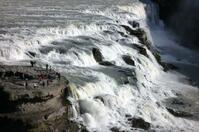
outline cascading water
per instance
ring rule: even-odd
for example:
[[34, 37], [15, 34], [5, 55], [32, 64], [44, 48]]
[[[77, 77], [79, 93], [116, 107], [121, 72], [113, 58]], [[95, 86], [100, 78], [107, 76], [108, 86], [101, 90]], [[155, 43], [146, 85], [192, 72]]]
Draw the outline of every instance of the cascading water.
[[[183, 91], [184, 89], [197, 90], [193, 87], [180, 82], [182, 75], [177, 75], [163, 72], [163, 68], [159, 65], [152, 52], [145, 45], [141, 43], [138, 37], [131, 35], [123, 26], [127, 26], [133, 30], [135, 29], [129, 22], [135, 21], [139, 22], [141, 28], [145, 29], [150, 40], [154, 40], [150, 35], [151, 30], [147, 22], [153, 20], [153, 24], [157, 23], [155, 10], [153, 9], [154, 5], [147, 5], [137, 0], [128, 0], [84, 1], [77, 0], [69, 1], [60, 0], [53, 2], [47, 0], [43, 1], [35, 0], [28, 2], [21, 0], [9, 0], [1, 3], [1, 17], [0, 24], [1, 28], [0, 35], [0, 61], [7, 64], [24, 63], [31, 59], [35, 59], [39, 65], [49, 64], [67, 78], [71, 84], [70, 90], [72, 93], [67, 98], [70, 102], [72, 106], [73, 116], [71, 118], [74, 122], [85, 125], [88, 130], [93, 131], [110, 131], [114, 128], [125, 131], [143, 131], [140, 129], [133, 129], [131, 121], [127, 118], [134, 117], [140, 117], [151, 124], [150, 130], [163, 131], [198, 131], [194, 126], [197, 122], [174, 117], [161, 104], [161, 100], [170, 97], [175, 97], [175, 91]], [[130, 58], [131, 64], [124, 60], [125, 57]], [[150, 14], [151, 19], [147, 19]], [[96, 58], [100, 61], [99, 63]]]

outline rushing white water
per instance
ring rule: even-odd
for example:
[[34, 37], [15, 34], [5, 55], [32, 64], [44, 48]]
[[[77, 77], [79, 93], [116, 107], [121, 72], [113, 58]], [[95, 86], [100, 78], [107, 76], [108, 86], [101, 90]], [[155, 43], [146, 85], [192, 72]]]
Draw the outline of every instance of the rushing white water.
[[[150, 39], [153, 40], [155, 35], [150, 36], [150, 29], [147, 22], [154, 19], [156, 10], [152, 10], [151, 5], [146, 5], [136, 0], [108, 0], [104, 1], [96, 0], [91, 0], [83, 1], [77, 0], [69, 1], [59, 0], [55, 2], [48, 0], [43, 1], [35, 0], [27, 2], [24, 0], [9, 0], [1, 2], [0, 8], [1, 10], [1, 17], [0, 24], [1, 28], [0, 35], [0, 61], [7, 64], [26, 63], [31, 59], [35, 59], [39, 65], [49, 64], [64, 75], [73, 84], [72, 89], [74, 95], [68, 98], [73, 105], [74, 117], [70, 119], [86, 126], [90, 131], [110, 131], [111, 128], [115, 127], [121, 130], [128, 131], [132, 131], [131, 123], [127, 119], [127, 115], [134, 117], [141, 117], [146, 121], [151, 123], [151, 130], [162, 131], [197, 131], [197, 122], [185, 119], [173, 117], [161, 104], [161, 100], [171, 97], [176, 97], [175, 93], [178, 92], [188, 95], [189, 91], [197, 91], [197, 89], [179, 81], [183, 76], [163, 72], [163, 68], [159, 65], [151, 52], [145, 47], [149, 58], [139, 53], [134, 45], [141, 45], [137, 37], [128, 34], [126, 30], [120, 25], [126, 25], [131, 27], [128, 22], [134, 20], [139, 22], [141, 27], [146, 30]], [[92, 49], [97, 47], [103, 55], [103, 60], [114, 63], [115, 66], [103, 66], [98, 64], [93, 56]], [[127, 65], [121, 56], [128, 55], [134, 60], [135, 66]], [[36, 58], [31, 57], [30, 52], [36, 53]], [[138, 129], [136, 131], [143, 131]]]

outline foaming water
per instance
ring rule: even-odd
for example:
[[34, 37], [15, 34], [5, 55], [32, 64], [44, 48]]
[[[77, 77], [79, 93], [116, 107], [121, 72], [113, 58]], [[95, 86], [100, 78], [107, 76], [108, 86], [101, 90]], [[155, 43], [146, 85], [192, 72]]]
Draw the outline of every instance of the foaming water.
[[[139, 22], [141, 27], [145, 29], [150, 39], [150, 30], [147, 23], [149, 20], [148, 15], [154, 12], [153, 10], [147, 11], [146, 5], [136, 0], [114, 1], [110, 0], [102, 1], [80, 1], [76, 0], [70, 1], [64, 1], [60, 0], [55, 2], [35, 0], [28, 2], [22, 0], [18, 1], [9, 0], [3, 3], [0, 8], [2, 12], [1, 16], [5, 19], [0, 21], [1, 30], [0, 37], [0, 61], [5, 63], [12, 64], [23, 62], [27, 62], [31, 59], [35, 59], [39, 65], [43, 66], [47, 63], [60, 72], [71, 82], [71, 89], [72, 93], [67, 99], [71, 102], [72, 106], [73, 115], [70, 119], [77, 123], [85, 125], [89, 131], [109, 131], [114, 127], [120, 130], [129, 131], [133, 130], [132, 125], [126, 116], [135, 117], [140, 117], [151, 123], [151, 129], [166, 131], [181, 131], [179, 130], [192, 131], [196, 130], [193, 126], [194, 122], [172, 116], [163, 106], [159, 106], [157, 103], [166, 98], [175, 97], [174, 90], [182, 90], [188, 88], [195, 91], [195, 88], [186, 84], [179, 82], [179, 77], [170, 73], [163, 72], [163, 68], [159, 65], [150, 50], [140, 42], [136, 36], [131, 35], [124, 29], [122, 25], [126, 25], [133, 29], [129, 22], [134, 20]], [[101, 65], [96, 61], [96, 57], [93, 53], [93, 49], [97, 49], [101, 54], [102, 61], [112, 65]], [[124, 60], [124, 56], [127, 56], [134, 61], [134, 65], [127, 64]], [[136, 47], [141, 47], [145, 50], [147, 55], [141, 54]]]

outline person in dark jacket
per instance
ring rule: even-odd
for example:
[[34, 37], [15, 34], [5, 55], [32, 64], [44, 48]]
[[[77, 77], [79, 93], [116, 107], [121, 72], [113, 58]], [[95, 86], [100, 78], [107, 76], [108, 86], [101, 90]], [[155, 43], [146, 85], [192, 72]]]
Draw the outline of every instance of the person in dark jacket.
[[48, 69], [49, 65], [47, 63], [46, 65], [46, 71], [48, 71]]
[[32, 61], [30, 61], [31, 67], [35, 66], [34, 65], [34, 62]]

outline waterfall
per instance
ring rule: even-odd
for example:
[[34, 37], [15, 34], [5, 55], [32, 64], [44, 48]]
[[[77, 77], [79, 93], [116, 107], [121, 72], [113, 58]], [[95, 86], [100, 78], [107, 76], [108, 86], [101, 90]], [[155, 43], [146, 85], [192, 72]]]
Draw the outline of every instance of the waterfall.
[[[119, 131], [136, 131], [132, 123], [134, 118], [140, 118], [150, 125], [150, 130], [167, 131], [193, 130], [192, 122], [172, 116], [162, 104], [162, 100], [167, 98], [176, 97], [175, 91], [182, 91], [187, 88], [191, 90], [196, 88], [178, 81], [185, 77], [169, 72], [164, 72], [164, 67], [162, 67], [158, 61], [158, 54], [152, 33], [152, 29], [160, 23], [158, 17], [157, 6], [150, 2], [142, 2], [138, 0], [107, 0], [103, 1], [93, 0], [94, 1], [87, 0], [83, 1], [77, 0], [72, 1], [68, 0], [59, 0], [53, 4], [47, 0], [44, 2], [37, 0], [32, 1], [32, 4], [23, 7], [24, 1], [19, 0], [20, 5], [15, 5], [11, 3], [1, 8], [5, 21], [0, 21], [0, 27], [4, 26], [4, 30], [9, 31], [4, 34], [0, 34], [0, 61], [10, 64], [23, 62], [27, 62], [32, 59], [36, 60], [38, 65], [44, 66], [47, 63], [57, 71], [64, 75], [69, 82], [66, 91], [66, 100], [68, 108], [67, 115], [72, 122], [84, 127], [90, 131], [110, 131], [116, 129]], [[19, 19], [10, 19], [11, 16]], [[34, 57], [29, 53], [35, 53]], [[58, 5], [55, 8], [54, 4]]]

